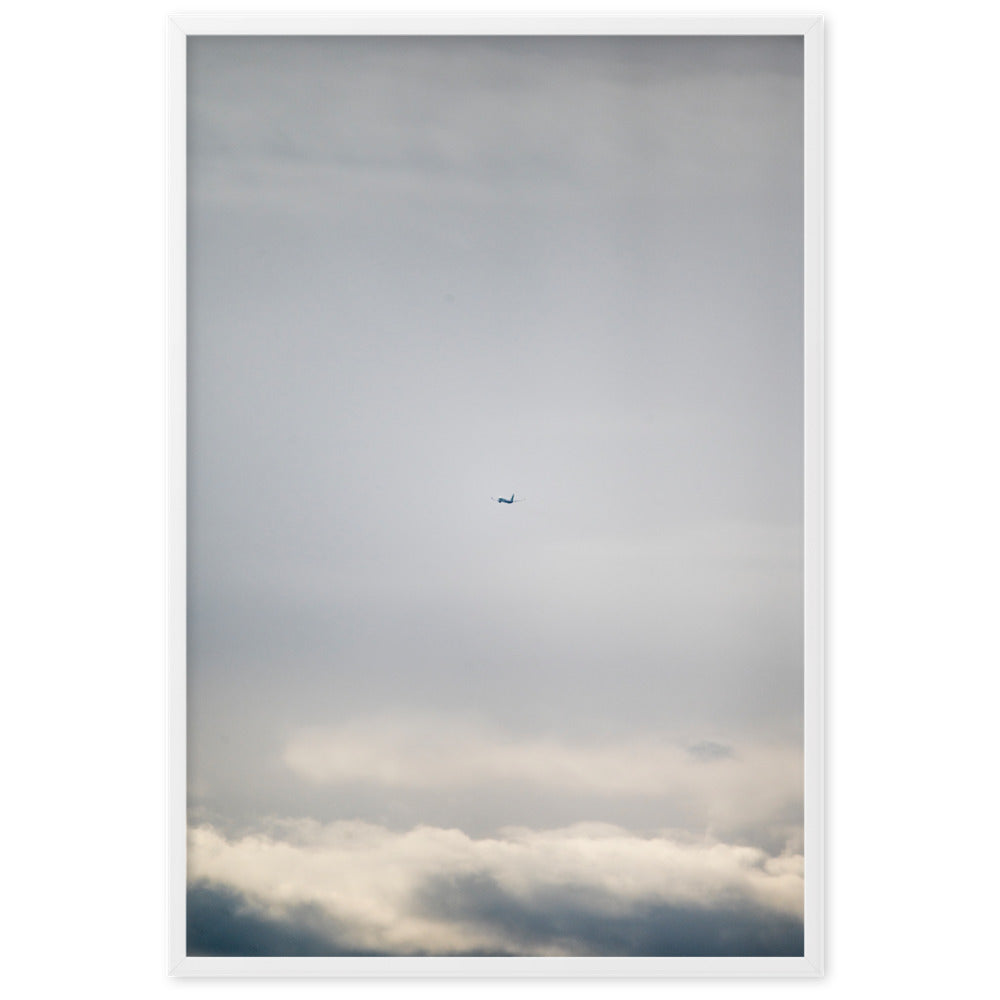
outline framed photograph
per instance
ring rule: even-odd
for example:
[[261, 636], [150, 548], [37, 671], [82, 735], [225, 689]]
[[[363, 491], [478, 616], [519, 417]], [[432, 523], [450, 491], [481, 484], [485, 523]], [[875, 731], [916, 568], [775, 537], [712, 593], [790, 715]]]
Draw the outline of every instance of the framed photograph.
[[170, 720], [169, 973], [184, 976], [813, 976], [823, 974], [822, 421], [823, 26], [821, 18], [178, 17], [169, 19]]

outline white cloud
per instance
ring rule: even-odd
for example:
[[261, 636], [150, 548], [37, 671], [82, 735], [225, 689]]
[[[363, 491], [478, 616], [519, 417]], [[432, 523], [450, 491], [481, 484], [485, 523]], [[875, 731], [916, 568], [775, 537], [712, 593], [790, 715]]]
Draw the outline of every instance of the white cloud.
[[[365, 785], [400, 791], [455, 790], [490, 790], [491, 794], [529, 789], [560, 797], [668, 799], [676, 814], [685, 815], [689, 829], [724, 831], [757, 824], [781, 825], [794, 815], [802, 794], [802, 751], [797, 745], [713, 745], [725, 750], [709, 757], [696, 751], [708, 743], [673, 744], [651, 737], [587, 743], [514, 734], [472, 722], [458, 722], [452, 717], [404, 717], [398, 715], [356, 720], [339, 726], [301, 730], [286, 743], [284, 763], [303, 779], [321, 786]], [[801, 826], [793, 817], [790, 827]]]
[[[609, 824], [581, 824], [553, 830], [509, 829], [497, 837], [474, 839], [457, 829], [418, 827], [403, 833], [355, 820], [324, 824], [306, 820], [279, 822], [267, 831], [229, 840], [210, 826], [194, 827], [189, 833], [189, 880], [214, 882], [240, 892], [277, 919], [304, 904], [320, 909], [352, 947], [390, 953], [428, 952], [438, 954], [511, 949], [502, 927], [441, 914], [421, 903], [421, 892], [431, 884], [471, 878], [486, 880], [514, 903], [530, 907], [538, 893], [572, 891], [581, 909], [611, 921], [639, 906], [659, 904], [708, 909], [751, 907], [785, 918], [801, 917], [803, 897], [803, 858], [795, 853], [772, 857], [757, 849], [707, 840], [681, 840], [666, 834], [646, 838]], [[553, 954], [553, 941], [539, 940], [537, 953]]]

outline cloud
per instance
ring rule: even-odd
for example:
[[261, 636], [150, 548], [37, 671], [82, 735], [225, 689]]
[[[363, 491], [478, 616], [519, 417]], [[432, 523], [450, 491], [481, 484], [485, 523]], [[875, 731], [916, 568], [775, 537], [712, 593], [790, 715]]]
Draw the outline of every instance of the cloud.
[[802, 751], [798, 745], [747, 744], [737, 747], [706, 740], [684, 746], [641, 734], [628, 739], [586, 741], [529, 736], [492, 727], [478, 719], [461, 721], [449, 716], [407, 716], [396, 714], [354, 720], [337, 726], [301, 729], [285, 744], [283, 763], [311, 785], [373, 787], [395, 792], [476, 791], [509, 796], [531, 790], [554, 798], [576, 797], [590, 803], [590, 815], [603, 813], [593, 802], [629, 799], [669, 801], [672, 815], [682, 817], [688, 828], [700, 832], [754, 826], [801, 825]]
[[732, 757], [734, 754], [733, 747], [712, 741], [705, 740], [687, 747], [687, 753], [695, 759], [703, 761], [714, 761]]
[[[474, 839], [457, 829], [418, 827], [402, 833], [355, 820], [324, 824], [304, 820], [277, 822], [265, 831], [230, 839], [208, 826], [193, 827], [189, 836], [189, 878], [196, 894], [196, 916], [210, 903], [236, 926], [227, 939], [231, 947], [288, 948], [287, 928], [301, 924], [308, 933], [296, 947], [316, 948], [317, 935], [340, 954], [786, 954], [799, 941], [803, 896], [803, 858], [794, 854], [770, 856], [759, 849], [663, 834], [645, 837], [608, 824], [581, 824], [553, 830], [509, 829], [496, 837]], [[196, 943], [205, 948], [204, 921], [196, 926]]]
[[466, 877], [433, 882], [421, 893], [421, 902], [432, 912], [503, 935], [512, 951], [525, 953], [542, 946], [562, 954], [600, 956], [791, 956], [804, 954], [803, 924], [798, 917], [740, 900], [721, 907], [703, 907], [691, 904], [638, 901], [624, 908], [607, 893], [591, 889], [550, 887], [531, 893], [529, 898], [517, 898], [489, 877]]
[[360, 956], [368, 953], [340, 944], [334, 923], [324, 911], [313, 905], [291, 907], [279, 916], [272, 915], [232, 888], [207, 882], [199, 882], [189, 886], [187, 897], [187, 954], [193, 956], [244, 956], [255, 957], [279, 955], [293, 957], [318, 956]]

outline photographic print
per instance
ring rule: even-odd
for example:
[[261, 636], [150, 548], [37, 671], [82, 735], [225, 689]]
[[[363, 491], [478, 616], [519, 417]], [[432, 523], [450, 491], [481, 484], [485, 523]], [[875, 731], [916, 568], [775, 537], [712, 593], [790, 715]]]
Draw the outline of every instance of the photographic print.
[[804, 38], [803, 34], [481, 35], [190, 34], [186, 39], [186, 558], [184, 955], [204, 959], [564, 958], [802, 959], [805, 953], [806, 437]]

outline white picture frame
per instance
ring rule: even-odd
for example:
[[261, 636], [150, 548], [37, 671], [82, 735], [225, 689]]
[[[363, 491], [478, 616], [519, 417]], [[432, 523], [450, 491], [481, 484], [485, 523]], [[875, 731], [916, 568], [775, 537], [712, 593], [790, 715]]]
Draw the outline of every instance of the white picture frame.
[[[168, 972], [172, 977], [816, 977], [824, 974], [824, 582], [823, 248], [824, 248], [824, 27], [822, 17], [366, 17], [331, 16], [170, 16], [168, 23]], [[805, 97], [805, 955], [796, 958], [205, 958], [186, 955], [186, 39], [199, 35], [796, 35], [804, 39]]]

